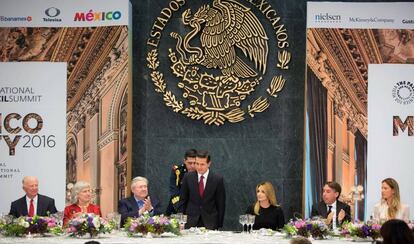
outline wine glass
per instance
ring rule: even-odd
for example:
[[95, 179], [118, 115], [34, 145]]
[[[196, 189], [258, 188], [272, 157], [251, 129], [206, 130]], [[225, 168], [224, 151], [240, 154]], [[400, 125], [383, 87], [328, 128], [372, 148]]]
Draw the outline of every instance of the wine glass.
[[62, 226], [63, 224], [63, 219], [64, 213], [61, 211], [59, 211], [53, 214], [51, 214], [51, 218], [52, 216], [55, 220], [56, 218], [56, 223], [58, 226]]
[[9, 215], [4, 215], [4, 218], [3, 216], [5, 223], [6, 224], [10, 224], [13, 222], [14, 216], [12, 215], [7, 214]]
[[248, 219], [247, 223], [249, 227], [250, 225], [250, 231], [248, 227], [248, 230], [250, 232], [251, 232], [253, 227], [253, 225], [255, 221], [255, 215], [253, 215], [249, 214], [247, 218]]
[[239, 218], [239, 222], [242, 226], [242, 233], [244, 233], [244, 225], [247, 224], [248, 218], [247, 220], [247, 215], [240, 215]]
[[179, 219], [180, 229], [180, 230], [184, 230], [185, 229], [185, 225], [187, 222], [187, 215], [183, 214], [181, 214]]
[[119, 213], [115, 212], [111, 212], [106, 215], [108, 221], [113, 223], [116, 230], [120, 229], [120, 227], [121, 215]]

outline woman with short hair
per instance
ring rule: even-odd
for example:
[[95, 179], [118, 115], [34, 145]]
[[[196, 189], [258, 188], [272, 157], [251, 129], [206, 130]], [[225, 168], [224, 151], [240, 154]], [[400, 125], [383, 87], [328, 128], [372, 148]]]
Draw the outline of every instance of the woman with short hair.
[[90, 213], [101, 216], [101, 212], [99, 206], [91, 203], [92, 197], [92, 192], [90, 184], [86, 182], [82, 181], [78, 181], [71, 190], [71, 200], [72, 204], [65, 207], [64, 211], [63, 226], [65, 226], [71, 219], [83, 214]]

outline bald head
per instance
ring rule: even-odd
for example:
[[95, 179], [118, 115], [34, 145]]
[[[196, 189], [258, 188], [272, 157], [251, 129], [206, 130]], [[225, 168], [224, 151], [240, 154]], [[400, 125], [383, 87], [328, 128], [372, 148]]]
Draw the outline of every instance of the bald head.
[[30, 197], [28, 198], [33, 199], [38, 193], [38, 181], [37, 177], [33, 176], [25, 176], [22, 181], [23, 187], [23, 189], [26, 193], [27, 197]]

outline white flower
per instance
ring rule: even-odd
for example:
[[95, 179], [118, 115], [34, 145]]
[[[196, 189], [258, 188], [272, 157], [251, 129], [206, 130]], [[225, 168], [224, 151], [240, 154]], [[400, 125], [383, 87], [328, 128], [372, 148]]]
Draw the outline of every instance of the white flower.
[[101, 225], [99, 217], [94, 217], [92, 222], [96, 229], [99, 229], [100, 225]]

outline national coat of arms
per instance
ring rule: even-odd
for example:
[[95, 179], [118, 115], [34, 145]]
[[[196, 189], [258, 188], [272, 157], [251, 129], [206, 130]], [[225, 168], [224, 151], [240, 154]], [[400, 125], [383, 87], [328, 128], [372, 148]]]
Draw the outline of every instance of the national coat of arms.
[[[183, 114], [192, 119], [201, 120], [210, 125], [223, 125], [226, 121], [236, 123], [244, 120], [247, 114], [253, 117], [258, 113], [265, 111], [270, 105], [269, 98], [275, 97], [284, 88], [285, 80], [281, 74], [274, 76], [275, 70], [287, 70], [292, 55], [286, 50], [288, 46], [286, 29], [279, 23], [280, 17], [270, 14], [260, 7], [257, 8], [266, 16], [276, 33], [274, 39], [279, 49], [275, 58], [279, 61], [272, 67], [268, 67], [269, 52], [269, 38], [260, 20], [249, 7], [235, 0], [213, 0], [211, 4], [202, 6], [192, 15], [190, 7], [184, 10], [185, 0], [170, 2], [169, 7], [162, 10], [162, 15], [157, 18], [147, 43], [150, 48], [147, 55], [147, 65], [151, 70], [151, 78], [157, 92], [162, 93], [165, 104], [175, 112]], [[176, 28], [182, 31], [171, 31], [168, 37], [173, 39], [175, 44], [170, 46], [167, 51], [169, 71], [175, 80], [167, 82], [165, 74], [160, 70], [159, 45], [161, 34], [167, 24], [169, 19], [182, 9], [181, 28]], [[246, 104], [242, 105], [260, 84], [266, 84], [267, 88], [264, 95], [256, 97]], [[180, 96], [174, 94], [167, 86], [176, 85], [181, 92]], [[184, 34], [182, 30], [190, 30]], [[268, 5], [267, 11], [272, 8]]]

